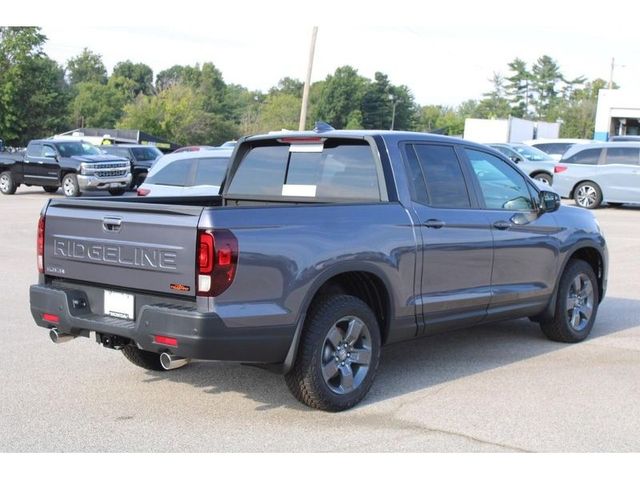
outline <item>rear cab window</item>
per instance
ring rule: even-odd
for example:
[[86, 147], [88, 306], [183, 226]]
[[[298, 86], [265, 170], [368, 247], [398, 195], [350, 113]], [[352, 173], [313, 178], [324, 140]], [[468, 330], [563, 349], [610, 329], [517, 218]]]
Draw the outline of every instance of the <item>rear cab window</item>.
[[310, 201], [347, 201], [378, 202], [386, 199], [386, 191], [382, 185], [382, 169], [371, 145], [363, 139], [331, 138], [303, 142], [298, 138], [294, 137], [289, 139], [257, 141], [250, 144], [250, 148], [235, 166], [226, 195], [233, 198], [248, 198], [261, 197], [267, 199], [300, 199]]

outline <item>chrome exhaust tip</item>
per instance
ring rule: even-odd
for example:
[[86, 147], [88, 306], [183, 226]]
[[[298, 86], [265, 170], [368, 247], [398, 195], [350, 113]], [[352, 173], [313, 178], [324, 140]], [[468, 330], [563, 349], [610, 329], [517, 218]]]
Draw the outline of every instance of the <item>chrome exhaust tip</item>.
[[77, 337], [72, 335], [61, 333], [55, 328], [54, 328], [50, 330], [49, 336], [53, 343], [58, 344], [67, 342], [76, 338]]
[[176, 356], [165, 352], [160, 355], [160, 362], [162, 367], [166, 370], [171, 370], [183, 367], [187, 365], [192, 359]]

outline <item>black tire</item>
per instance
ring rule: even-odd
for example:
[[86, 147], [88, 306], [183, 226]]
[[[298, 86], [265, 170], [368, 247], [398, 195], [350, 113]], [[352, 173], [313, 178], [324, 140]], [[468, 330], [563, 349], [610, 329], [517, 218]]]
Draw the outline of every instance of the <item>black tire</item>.
[[76, 174], [72, 173], [68, 173], [63, 177], [62, 186], [63, 192], [66, 197], [79, 197], [81, 194], [80, 189], [78, 183]]
[[57, 186], [43, 186], [44, 191], [48, 193], [55, 193], [58, 191], [59, 187]]
[[108, 190], [111, 196], [120, 196], [124, 194], [125, 193], [125, 189], [123, 188], [116, 188], [114, 189], [110, 189]]
[[[374, 313], [367, 304], [355, 297], [347, 295], [335, 295], [321, 298], [312, 305], [306, 319], [295, 363], [292, 368], [285, 376], [287, 386], [296, 399], [312, 408], [328, 411], [342, 411], [353, 407], [364, 398], [373, 383], [379, 362], [381, 345], [380, 328]], [[353, 343], [349, 342], [349, 331], [356, 322], [360, 329]], [[342, 332], [341, 347], [332, 348], [334, 337], [329, 335], [333, 333]], [[324, 375], [330, 367], [336, 370], [334, 376], [326, 380]], [[346, 387], [348, 391], [340, 392], [348, 384], [345, 379], [350, 376], [353, 387]], [[354, 358], [364, 360], [359, 363]], [[363, 363], [368, 357], [368, 363]]]
[[160, 362], [160, 354], [139, 349], [134, 345], [127, 345], [121, 350], [127, 360], [137, 366], [148, 370], [161, 371], [165, 371]]
[[548, 185], [552, 185], [552, 176], [546, 173], [538, 173], [532, 178]]
[[16, 184], [10, 171], [3, 171], [0, 175], [0, 191], [2, 194], [9, 195], [14, 194], [17, 188], [17, 184]]
[[[587, 338], [593, 327], [596, 318], [599, 302], [599, 293], [597, 279], [592, 267], [585, 261], [576, 259], [570, 261], [562, 275], [559, 285], [554, 316], [542, 316], [538, 318], [542, 331], [550, 340], [568, 343], [577, 343]], [[575, 285], [580, 284], [586, 287], [587, 278], [590, 283], [592, 295], [589, 300], [585, 300], [587, 295], [578, 295], [579, 290]], [[577, 316], [580, 324], [576, 324], [574, 315], [576, 307], [580, 312]], [[579, 297], [584, 299], [578, 302]]]
[[575, 202], [578, 206], [589, 209], [597, 209], [601, 204], [603, 199], [602, 192], [599, 186], [593, 182], [589, 181], [585, 181], [577, 185], [574, 190], [574, 195]]

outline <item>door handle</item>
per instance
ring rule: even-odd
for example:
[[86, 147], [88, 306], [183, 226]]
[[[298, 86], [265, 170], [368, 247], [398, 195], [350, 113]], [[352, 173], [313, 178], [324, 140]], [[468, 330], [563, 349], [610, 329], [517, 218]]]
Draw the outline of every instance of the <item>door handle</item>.
[[430, 219], [426, 221], [425, 220], [424, 225], [425, 227], [430, 228], [439, 229], [445, 226], [445, 222], [441, 220], [435, 219]]
[[103, 229], [107, 232], [118, 232], [122, 225], [122, 219], [118, 217], [103, 217]]
[[501, 220], [494, 223], [493, 222], [493, 227], [499, 230], [505, 230], [509, 229], [512, 225], [511, 222]]

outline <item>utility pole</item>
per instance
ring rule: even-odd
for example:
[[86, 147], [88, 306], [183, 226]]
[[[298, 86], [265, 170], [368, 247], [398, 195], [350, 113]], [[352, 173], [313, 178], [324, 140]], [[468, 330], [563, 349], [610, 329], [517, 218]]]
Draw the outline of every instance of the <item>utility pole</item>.
[[614, 57], [612, 57], [611, 62], [610, 75], [608, 85], [608, 89], [610, 90], [612, 89], [613, 81], [613, 76], [615, 61]]
[[308, 66], [306, 80], [304, 86], [303, 93], [302, 104], [299, 123], [299, 131], [305, 130], [306, 126], [306, 119], [307, 115], [308, 101], [311, 77], [313, 62], [314, 58], [315, 46], [318, 28], [317, 26], [314, 26], [313, 29], [311, 42], [309, 54]]

